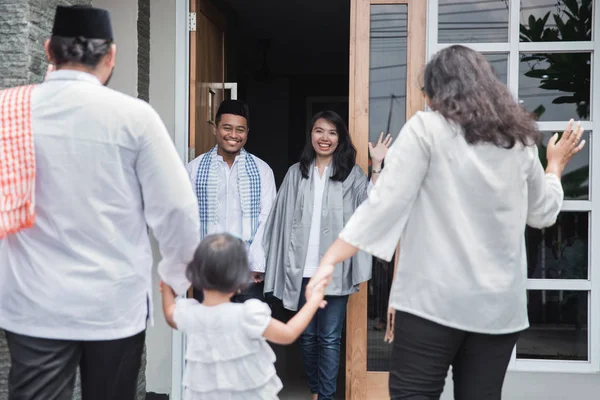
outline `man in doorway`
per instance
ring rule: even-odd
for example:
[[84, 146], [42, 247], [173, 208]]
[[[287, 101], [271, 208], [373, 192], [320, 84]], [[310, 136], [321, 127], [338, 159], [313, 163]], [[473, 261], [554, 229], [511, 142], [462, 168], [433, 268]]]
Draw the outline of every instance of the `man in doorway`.
[[[196, 201], [183, 164], [161, 119], [149, 104], [105, 87], [114, 69], [116, 52], [109, 14], [106, 10], [81, 6], [66, 7], [58, 6], [51, 37], [45, 44], [48, 59], [55, 67], [42, 84], [0, 91], [0, 139], [11, 147], [0, 147], [0, 328], [5, 329], [12, 363], [8, 385], [9, 399], [54, 400], [72, 398], [77, 367], [81, 368], [82, 400], [134, 400], [152, 297], [152, 253], [148, 231], [150, 226], [159, 244], [162, 260], [158, 267], [161, 278], [182, 295], [189, 288], [184, 272], [199, 242], [199, 224]], [[28, 216], [26, 220], [18, 221], [13, 210], [5, 205], [15, 200], [14, 192], [27, 199], [18, 214]], [[36, 155], [20, 165], [18, 148], [23, 154]], [[35, 191], [23, 192], [22, 187], [35, 187]], [[5, 152], [12, 152], [12, 157], [4, 157]]]
[[[265, 267], [265, 258], [262, 246], [263, 225], [268, 216], [276, 194], [276, 187], [272, 170], [264, 161], [249, 153], [244, 148], [249, 134], [249, 110], [247, 104], [239, 100], [224, 100], [217, 111], [213, 132], [217, 143], [215, 147], [190, 162], [187, 167], [198, 201], [201, 238], [209, 234], [226, 232], [236, 235], [246, 242], [252, 273], [252, 282], [249, 288], [231, 300], [242, 303], [249, 298], [263, 299], [262, 291]], [[195, 290], [194, 296], [201, 301], [202, 293]]]

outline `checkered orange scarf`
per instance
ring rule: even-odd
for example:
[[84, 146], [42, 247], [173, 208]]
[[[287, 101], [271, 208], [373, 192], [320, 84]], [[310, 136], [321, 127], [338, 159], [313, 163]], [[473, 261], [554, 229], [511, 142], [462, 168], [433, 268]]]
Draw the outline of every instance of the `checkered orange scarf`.
[[35, 221], [35, 159], [34, 144], [31, 123], [31, 93], [34, 85], [28, 85], [0, 91], [0, 238], [4, 238], [7, 234], [15, 233], [23, 229], [32, 227]]

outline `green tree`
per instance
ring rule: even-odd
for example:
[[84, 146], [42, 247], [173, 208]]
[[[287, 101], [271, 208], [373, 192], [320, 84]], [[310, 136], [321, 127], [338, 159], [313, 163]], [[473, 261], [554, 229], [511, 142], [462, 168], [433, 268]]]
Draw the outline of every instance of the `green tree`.
[[[530, 63], [530, 69], [524, 76], [540, 79], [540, 89], [555, 90], [565, 93], [552, 100], [553, 104], [575, 104], [578, 115], [582, 120], [590, 117], [590, 79], [591, 61], [589, 53], [536, 53], [520, 57], [521, 61]], [[537, 18], [533, 15], [528, 16], [528, 24], [520, 24], [520, 42], [586, 41], [590, 41], [593, 21], [592, 8], [592, 0], [581, 0], [581, 4], [576, 0], [559, 0], [556, 5], [556, 10], [546, 13], [544, 17]], [[556, 26], [546, 26], [551, 15]], [[545, 111], [542, 106], [535, 110], [538, 116]]]
[[[539, 87], [548, 90], [556, 90], [562, 93], [552, 100], [553, 104], [575, 104], [578, 116], [582, 119], [588, 119], [590, 115], [591, 62], [590, 53], [533, 53], [521, 57], [521, 62], [529, 62], [530, 68], [524, 76], [540, 79]], [[591, 41], [593, 16], [592, 9], [593, 0], [558, 0], [554, 10], [550, 11], [540, 18], [530, 15], [527, 24], [520, 24], [520, 42]], [[587, 198], [588, 192], [588, 185], [587, 181], [589, 177], [588, 165], [563, 175], [563, 184], [566, 196], [570, 198]], [[546, 165], [546, 148], [542, 145], [540, 149], [540, 160]], [[539, 118], [545, 111], [544, 106], [540, 105], [533, 111]], [[554, 22], [554, 26], [548, 26], [548, 22], [551, 17]]]

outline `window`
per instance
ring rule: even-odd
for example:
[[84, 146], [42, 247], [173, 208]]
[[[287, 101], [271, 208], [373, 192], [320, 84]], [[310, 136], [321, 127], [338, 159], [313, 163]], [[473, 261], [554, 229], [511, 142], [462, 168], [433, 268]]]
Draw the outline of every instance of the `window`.
[[536, 115], [544, 137], [540, 150], [540, 159], [545, 165], [545, 143], [554, 132], [562, 132], [569, 118], [582, 121], [585, 131], [586, 149], [579, 153], [565, 170], [562, 181], [565, 192], [565, 203], [555, 226], [542, 230], [527, 227], [526, 234], [528, 266], [528, 310], [531, 328], [522, 334], [513, 353], [509, 369], [527, 371], [600, 372], [600, 238], [600, 144], [594, 141], [595, 130], [600, 131], [600, 110], [596, 108], [600, 94], [600, 61], [596, 56], [600, 51], [600, 40], [595, 40], [594, 20], [600, 21], [600, 12], [592, 0], [428, 0], [428, 56], [451, 44], [461, 44], [483, 53], [520, 103]]

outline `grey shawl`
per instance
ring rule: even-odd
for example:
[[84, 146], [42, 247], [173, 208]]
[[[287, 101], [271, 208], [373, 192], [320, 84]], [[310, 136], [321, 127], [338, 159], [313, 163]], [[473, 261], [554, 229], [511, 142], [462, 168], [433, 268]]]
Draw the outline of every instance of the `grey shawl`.
[[[271, 293], [283, 301], [284, 307], [290, 310], [297, 310], [300, 298], [302, 282], [313, 210], [314, 190], [312, 168], [309, 179], [303, 179], [298, 163], [289, 168], [264, 227], [263, 245], [266, 258], [265, 293]], [[355, 166], [344, 182], [338, 182], [327, 179], [323, 197], [321, 221], [320, 256], [325, 253], [359, 205], [367, 198], [368, 188], [368, 179], [360, 167]], [[327, 295], [347, 295], [359, 291], [359, 284], [371, 278], [372, 255], [359, 251], [355, 256], [336, 266], [333, 279], [327, 289]], [[329, 178], [332, 170], [328, 167], [327, 172]]]

